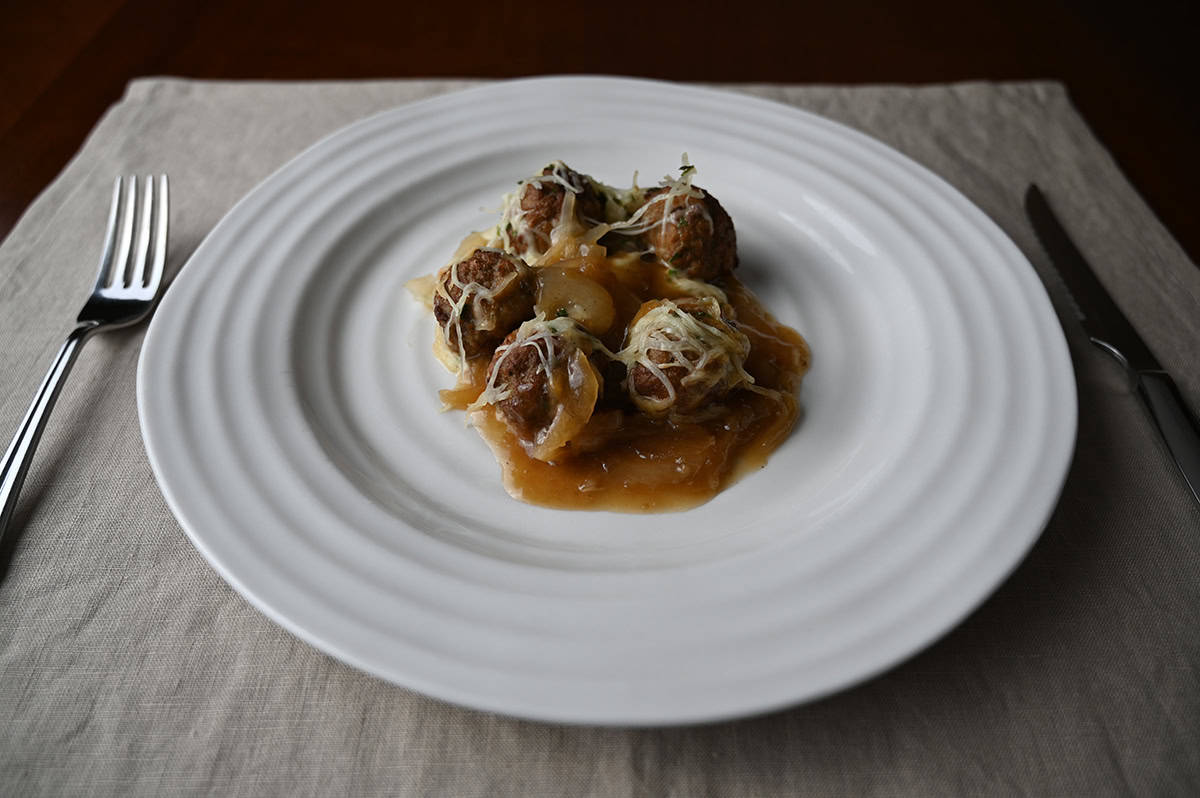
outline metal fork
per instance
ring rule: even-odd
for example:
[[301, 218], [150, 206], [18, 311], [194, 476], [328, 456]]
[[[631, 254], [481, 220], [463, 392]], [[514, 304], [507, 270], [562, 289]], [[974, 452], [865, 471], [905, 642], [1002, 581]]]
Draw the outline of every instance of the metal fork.
[[140, 188], [138, 177], [119, 177], [115, 183], [104, 248], [95, 285], [77, 318], [77, 326], [69, 335], [42, 383], [0, 465], [0, 540], [8, 528], [26, 472], [53, 406], [83, 343], [95, 332], [134, 324], [148, 316], [156, 302], [161, 284], [167, 244], [168, 214], [168, 185], [166, 175], [145, 178]]

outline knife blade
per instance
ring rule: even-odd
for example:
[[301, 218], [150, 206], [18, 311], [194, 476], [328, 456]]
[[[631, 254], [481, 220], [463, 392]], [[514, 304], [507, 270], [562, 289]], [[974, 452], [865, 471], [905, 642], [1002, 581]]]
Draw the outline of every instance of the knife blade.
[[1127, 371], [1195, 498], [1200, 504], [1200, 424], [1187, 406], [1176, 385], [1101, 283], [1054, 213], [1047, 199], [1036, 185], [1030, 185], [1025, 196], [1025, 210], [1035, 232], [1066, 288], [1077, 316], [1090, 340], [1117, 360]]

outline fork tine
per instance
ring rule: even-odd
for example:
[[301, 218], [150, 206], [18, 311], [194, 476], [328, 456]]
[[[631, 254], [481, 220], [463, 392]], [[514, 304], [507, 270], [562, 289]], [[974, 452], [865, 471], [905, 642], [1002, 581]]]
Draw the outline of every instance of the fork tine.
[[[154, 197], [154, 183], [152, 177], [146, 176], [144, 184], [145, 188], [142, 194], [141, 210], [137, 217], [136, 232], [136, 242], [127, 287], [137, 290], [143, 289], [144, 284], [146, 257], [148, 252], [152, 226], [152, 216]], [[135, 175], [132, 181], [136, 184], [138, 179]]]
[[133, 235], [133, 228], [136, 214], [137, 182], [136, 177], [122, 178], [122, 184], [125, 189], [119, 219], [119, 235], [116, 252], [109, 266], [108, 279], [106, 283], [107, 287], [120, 287], [124, 284], [128, 261]]
[[153, 252], [146, 283], [147, 287], [152, 294], [157, 292], [163, 273], [167, 248], [169, 209], [168, 179], [166, 174], [159, 175], [153, 217]]
[[112, 265], [117, 246], [119, 213], [122, 206], [123, 178], [118, 176], [114, 182], [112, 199], [106, 227], [105, 239], [96, 281], [95, 290], [103, 289], [108, 283]]

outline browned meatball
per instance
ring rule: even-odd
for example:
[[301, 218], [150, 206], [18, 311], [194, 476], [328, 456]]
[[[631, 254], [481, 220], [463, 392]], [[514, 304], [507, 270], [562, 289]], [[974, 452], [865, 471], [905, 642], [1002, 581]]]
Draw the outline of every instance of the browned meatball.
[[511, 221], [515, 226], [508, 231], [514, 248], [518, 252], [544, 252], [551, 245], [551, 232], [560, 220], [564, 200], [568, 191], [575, 195], [575, 215], [586, 227], [605, 221], [605, 201], [588, 178], [559, 162], [543, 169], [541, 177], [523, 181], [519, 202], [519, 218]]
[[496, 402], [496, 406], [514, 432], [523, 439], [532, 440], [538, 431], [548, 425], [553, 417], [554, 409], [549, 392], [548, 376], [544, 365], [550, 344], [562, 349], [563, 339], [556, 337], [516, 345], [517, 331], [513, 331], [497, 349], [489, 369], [489, 382], [506, 388], [507, 396]]
[[644, 234], [645, 242], [663, 262], [692, 278], [708, 281], [715, 281], [731, 273], [738, 264], [736, 238], [733, 222], [716, 198], [702, 189], [703, 198], [676, 195], [666, 196], [667, 188], [657, 188], [647, 192], [646, 209], [642, 218], [648, 228]]
[[635, 322], [630, 333], [633, 361], [628, 370], [627, 387], [630, 398], [639, 409], [652, 416], [692, 414], [707, 404], [717, 401], [746, 379], [743, 365], [750, 348], [748, 338], [736, 328], [715, 299], [696, 298], [662, 302]]
[[534, 313], [535, 287], [532, 270], [521, 259], [495, 249], [479, 248], [462, 261], [446, 266], [438, 273], [434, 301], [434, 315], [450, 349], [459, 352], [469, 359], [490, 354], [506, 335]]
[[493, 405], [500, 418], [517, 437], [531, 457], [542, 460], [552, 460], [571, 456], [573, 440], [588, 423], [603, 387], [600, 373], [593, 360], [592, 340], [583, 330], [568, 319], [536, 319], [528, 322], [512, 333], [496, 351], [489, 366], [487, 387], [477, 403]]

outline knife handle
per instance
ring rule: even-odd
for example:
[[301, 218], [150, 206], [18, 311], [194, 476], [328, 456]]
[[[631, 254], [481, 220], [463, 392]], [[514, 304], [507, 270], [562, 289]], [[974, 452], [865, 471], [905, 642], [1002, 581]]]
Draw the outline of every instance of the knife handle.
[[1178, 466], [1194, 495], [1200, 502], [1200, 428], [1171, 377], [1163, 371], [1149, 370], [1137, 372], [1138, 390]]

